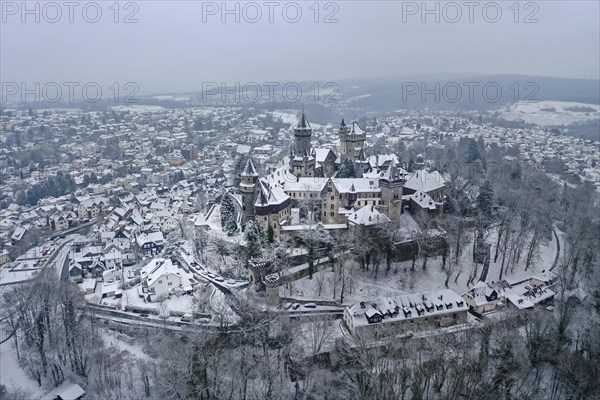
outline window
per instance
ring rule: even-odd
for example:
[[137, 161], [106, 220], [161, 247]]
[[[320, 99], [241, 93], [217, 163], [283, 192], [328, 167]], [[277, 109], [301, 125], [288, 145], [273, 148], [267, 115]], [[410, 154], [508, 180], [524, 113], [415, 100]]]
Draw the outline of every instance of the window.
[[160, 280], [159, 279], [158, 284], [162, 284], [162, 280]]
[[336, 214], [333, 212], [331, 212], [330, 215], [332, 217]]
[[334, 204], [331, 204], [330, 206], [330, 210], [331, 208], [333, 211], [334, 207]]
[[332, 201], [335, 200], [335, 196], [331, 196], [331, 199]]
[[168, 286], [172, 286], [172, 282], [168, 282]]

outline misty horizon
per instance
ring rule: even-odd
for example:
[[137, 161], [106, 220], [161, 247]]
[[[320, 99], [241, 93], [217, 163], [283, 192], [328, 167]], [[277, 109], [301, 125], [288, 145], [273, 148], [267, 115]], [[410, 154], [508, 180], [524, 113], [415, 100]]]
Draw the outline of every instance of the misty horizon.
[[[83, 14], [84, 1], [72, 14], [73, 23], [69, 22], [69, 10], [62, 5], [56, 10], [29, 2], [29, 15], [19, 2], [2, 2], [2, 36], [1, 40], [2, 82], [96, 82], [107, 86], [114, 82], [137, 82], [141, 94], [194, 92], [202, 89], [203, 82], [282, 82], [333, 81], [355, 79], [400, 79], [417, 76], [481, 76], [510, 74], [578, 79], [599, 79], [600, 35], [597, 16], [600, 11], [598, 2], [521, 2], [518, 10], [507, 3], [500, 4], [500, 15], [494, 23], [492, 6], [484, 14], [481, 10], [492, 2], [483, 2], [473, 9], [470, 23], [469, 10], [458, 1], [459, 9], [450, 9], [440, 3], [430, 2], [421, 10], [421, 2], [320, 2], [318, 15], [312, 3], [279, 2], [272, 12], [272, 24], [268, 18], [268, 10], [262, 2], [228, 3], [223, 10], [221, 2], [161, 2], [119, 3], [119, 12], [109, 4], [101, 4], [99, 21], [91, 23], [95, 11], [89, 6]], [[292, 23], [295, 9], [291, 4], [298, 4], [302, 14]], [[257, 10], [262, 18], [252, 23]]]

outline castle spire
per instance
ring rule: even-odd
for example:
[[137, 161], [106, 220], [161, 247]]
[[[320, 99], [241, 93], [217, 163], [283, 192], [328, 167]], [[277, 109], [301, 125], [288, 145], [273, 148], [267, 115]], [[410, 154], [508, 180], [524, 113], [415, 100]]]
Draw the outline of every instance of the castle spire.
[[241, 172], [241, 176], [249, 176], [254, 177], [259, 175], [256, 170], [254, 166], [251, 158], [249, 158], [242, 173]]
[[307, 120], [304, 110], [304, 106], [302, 106], [302, 113], [300, 119], [298, 123], [297, 128], [304, 128], [302, 129], [310, 128], [310, 125]]

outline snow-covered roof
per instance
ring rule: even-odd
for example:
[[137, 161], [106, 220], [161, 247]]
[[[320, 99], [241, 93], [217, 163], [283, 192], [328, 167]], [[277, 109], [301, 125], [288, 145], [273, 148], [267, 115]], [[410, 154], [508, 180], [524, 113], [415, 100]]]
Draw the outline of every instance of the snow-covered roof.
[[295, 179], [292, 181], [286, 181], [284, 184], [284, 190], [287, 192], [321, 192], [324, 188], [328, 181], [328, 178], [312, 177], [303, 177]]
[[375, 168], [379, 168], [385, 165], [392, 163], [392, 160], [395, 164], [399, 164], [399, 160], [397, 156], [394, 154], [385, 154], [383, 155], [369, 156], [368, 160], [371, 166]]
[[418, 204], [418, 206], [422, 209], [428, 209], [434, 211], [436, 208], [435, 202], [433, 200], [430, 196], [420, 191], [416, 191], [416, 192], [410, 195], [409, 197]]
[[510, 292], [506, 296], [509, 301], [519, 309], [530, 308], [543, 301], [551, 298], [555, 295], [554, 291], [544, 285], [541, 285], [536, 287], [532, 287], [524, 283], [511, 288], [506, 292]]
[[85, 395], [85, 391], [77, 384], [73, 384], [63, 383], [42, 397], [40, 400], [54, 400], [58, 398], [65, 400], [76, 400]]
[[274, 186], [271, 188], [267, 185], [260, 181], [260, 192], [255, 203], [255, 206], [276, 205], [282, 204], [290, 198], [280, 186]]
[[320, 148], [317, 148], [313, 149], [314, 153], [314, 157], [317, 163], [323, 163], [326, 159], [330, 152], [334, 154], [335, 157], [335, 153], [330, 149]]
[[353, 212], [348, 215], [348, 221], [349, 225], [363, 225], [368, 226], [391, 221], [385, 214], [381, 214], [375, 207], [371, 205], [372, 206], [365, 206], [361, 208], [357, 211]]
[[445, 187], [446, 183], [444, 179], [438, 171], [430, 172], [425, 171], [427, 170], [418, 170], [413, 175], [408, 178], [404, 186], [405, 187], [417, 191], [421, 191], [425, 193], [429, 193], [432, 191]]
[[141, 246], [146, 243], [150, 243], [151, 242], [157, 244], [161, 244], [164, 242], [164, 238], [162, 232], [158, 231], [159, 232], [153, 232], [146, 234], [141, 234], [137, 236], [136, 240], [138, 245]]
[[161, 258], [159, 257], [151, 260], [147, 265], [142, 268], [140, 272], [142, 279], [147, 279], [148, 286], [150, 286], [161, 276], [168, 274], [173, 274], [177, 275], [181, 277], [177, 267], [173, 265], [170, 259]]
[[376, 192], [380, 191], [379, 185], [379, 181], [375, 179], [363, 178], [340, 178], [332, 180], [338, 192], [343, 193], [355, 193]]
[[417, 294], [409, 294], [360, 302], [347, 307], [346, 312], [352, 319], [353, 327], [368, 325], [367, 315], [375, 315], [372, 309], [382, 314], [384, 318], [381, 323], [393, 322], [454, 313], [461, 311], [467, 311], [468, 307], [462, 297], [450, 289], [445, 289], [437, 291]]
[[472, 298], [476, 306], [481, 306], [489, 303], [488, 299], [496, 290], [497, 296], [497, 300], [502, 300], [505, 296], [505, 291], [508, 286], [508, 282], [504, 281], [499, 282], [494, 284], [489, 284], [482, 281], [478, 281], [469, 291], [464, 294]]

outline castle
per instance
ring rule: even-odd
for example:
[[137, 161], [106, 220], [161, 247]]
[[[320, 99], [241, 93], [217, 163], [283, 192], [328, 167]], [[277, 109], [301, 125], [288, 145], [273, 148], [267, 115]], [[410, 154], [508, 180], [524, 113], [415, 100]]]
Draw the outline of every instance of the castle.
[[[311, 148], [312, 129], [303, 110], [301, 116], [293, 130], [295, 145], [289, 159], [285, 159], [282, 166], [264, 177], [260, 177], [251, 159], [248, 160], [241, 175], [240, 187], [242, 208], [242, 226], [253, 220], [257, 221], [277, 241], [283, 232], [298, 230], [307, 225], [319, 222], [326, 228], [341, 229], [356, 225], [370, 225], [390, 221], [399, 221], [405, 205], [432, 213], [439, 211], [445, 185], [439, 173], [430, 173], [424, 170], [409, 174], [399, 166], [398, 158], [394, 154], [366, 157], [364, 149], [366, 134], [355, 121], [348, 125], [342, 120], [339, 127], [340, 146], [337, 153], [330, 149]], [[356, 177], [346, 178], [337, 177], [343, 162], [353, 164]]]

